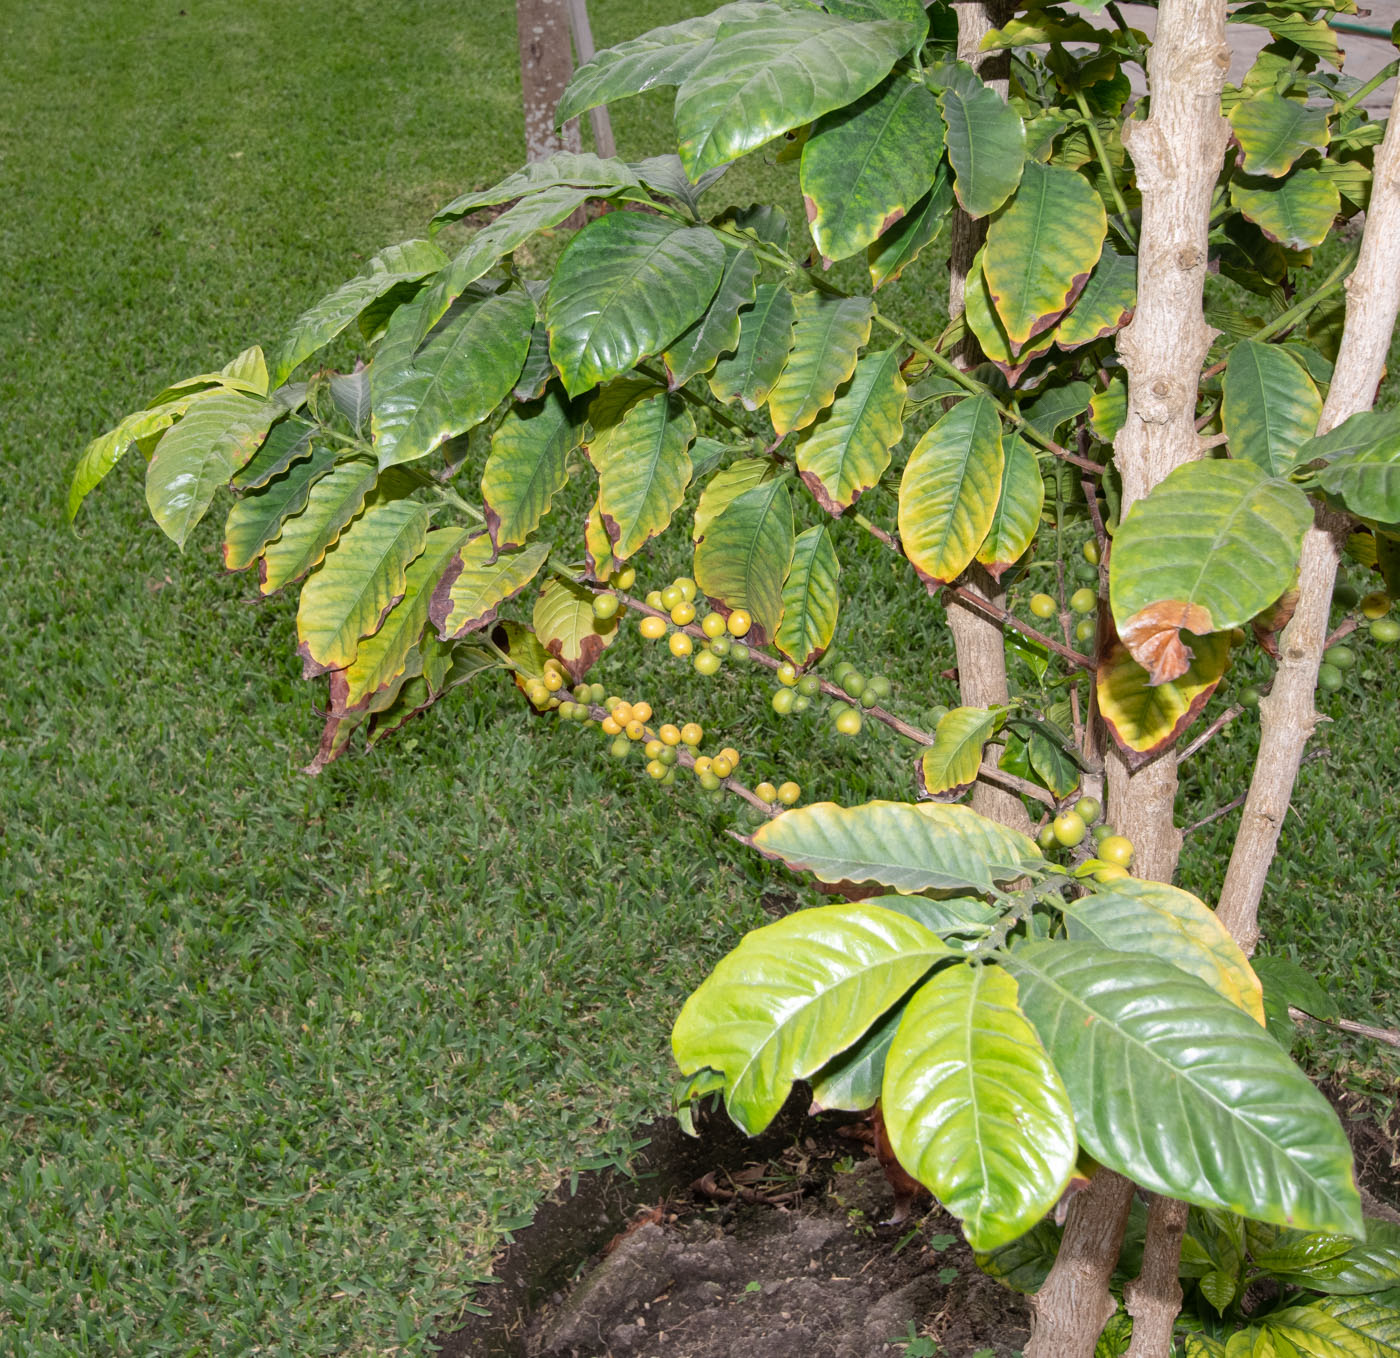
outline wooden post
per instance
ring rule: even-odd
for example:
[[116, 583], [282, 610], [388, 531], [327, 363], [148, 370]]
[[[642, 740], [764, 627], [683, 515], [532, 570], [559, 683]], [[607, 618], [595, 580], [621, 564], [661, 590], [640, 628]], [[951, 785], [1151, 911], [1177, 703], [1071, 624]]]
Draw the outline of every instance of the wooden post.
[[527, 161], [539, 161], [561, 150], [580, 151], [581, 145], [578, 123], [575, 119], [557, 133], [554, 124], [555, 109], [572, 74], [573, 67], [570, 43], [570, 0], [516, 0]]
[[[592, 59], [596, 50], [591, 31], [586, 0], [567, 0], [570, 25], [577, 62], [581, 66]], [[600, 157], [609, 158], [616, 156], [616, 148], [607, 107], [603, 105], [588, 111], [593, 132], [596, 152]]]

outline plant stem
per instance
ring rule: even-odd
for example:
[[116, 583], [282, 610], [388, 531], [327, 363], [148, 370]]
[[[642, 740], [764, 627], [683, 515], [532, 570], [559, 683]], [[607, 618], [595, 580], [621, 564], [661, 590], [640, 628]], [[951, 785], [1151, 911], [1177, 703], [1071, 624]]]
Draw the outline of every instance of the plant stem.
[[1131, 223], [1129, 213], [1095, 120], [1090, 111], [1082, 90], [1076, 85], [1073, 94], [1091, 143], [1102, 167], [1119, 214], [1121, 232], [1136, 251], [1138, 242], [1137, 234]]
[[677, 393], [686, 402], [708, 413], [724, 426], [749, 438], [757, 437], [759, 432], [748, 427], [721, 407], [713, 404], [684, 386], [672, 389], [664, 376], [645, 364], [638, 364], [635, 370]]
[[1071, 664], [1087, 672], [1093, 672], [1097, 668], [1093, 660], [1068, 647], [1030, 626], [1001, 606], [956, 584], [951, 584], [946, 587], [950, 593], [966, 603], [1050, 650]]
[[1345, 114], [1355, 107], [1387, 81], [1400, 73], [1400, 59], [1391, 61], [1334, 110], [1334, 116]]

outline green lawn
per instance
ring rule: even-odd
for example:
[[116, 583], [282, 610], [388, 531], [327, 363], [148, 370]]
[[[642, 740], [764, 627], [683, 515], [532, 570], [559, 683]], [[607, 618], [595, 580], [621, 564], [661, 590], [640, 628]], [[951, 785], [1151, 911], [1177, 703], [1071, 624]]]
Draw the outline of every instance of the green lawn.
[[[382, 244], [420, 233], [433, 206], [514, 166], [521, 146], [511, 7], [307, 0], [294, 6], [45, 0], [0, 15], [0, 247], [7, 293], [0, 317], [6, 531], [0, 542], [0, 780], [0, 1351], [33, 1356], [412, 1353], [473, 1294], [504, 1231], [523, 1222], [558, 1172], [624, 1153], [632, 1126], [666, 1105], [666, 1029], [685, 990], [791, 882], [726, 835], [740, 813], [684, 789], [658, 794], [594, 734], [534, 720], [500, 683], [459, 692], [393, 742], [308, 780], [297, 771], [315, 745], [320, 688], [300, 682], [287, 600], [259, 603], [246, 581], [218, 570], [216, 513], [180, 556], [146, 517], [135, 458], [88, 502], [75, 536], [60, 519], [67, 469], [85, 441], [170, 380], [276, 338], [297, 313]], [[1395, 1023], [1400, 1002], [1383, 947], [1395, 898], [1397, 682], [1394, 666], [1368, 656], [1348, 693], [1326, 698], [1332, 757], [1310, 767], [1266, 905], [1267, 941], [1316, 967], [1358, 1018]], [[672, 717], [693, 717], [741, 747], [754, 776], [794, 776], [814, 798], [905, 794], [908, 751], [882, 728], [844, 746], [813, 721], [780, 722], [757, 675], [730, 669], [719, 683], [619, 646], [599, 673]], [[908, 615], [910, 577], [854, 532], [841, 541], [861, 659], [889, 672], [904, 710], [951, 698], [937, 602]], [[1232, 796], [1252, 754], [1250, 722], [1240, 722], [1188, 771], [1189, 820]], [[592, 0], [600, 43], [709, 7], [705, 0]], [[1313, 1063], [1382, 1092], [1397, 1068], [1368, 1048], [1321, 1042]], [[1183, 880], [1207, 895], [1218, 885], [1231, 818], [1191, 839]], [[636, 154], [661, 150], [664, 105], [655, 100], [616, 110], [619, 142]], [[943, 278], [930, 264], [896, 295], [922, 330], [936, 331]], [[759, 194], [757, 172], [740, 166], [722, 192], [741, 203]], [[643, 574], [658, 582], [681, 563], [656, 559]]]

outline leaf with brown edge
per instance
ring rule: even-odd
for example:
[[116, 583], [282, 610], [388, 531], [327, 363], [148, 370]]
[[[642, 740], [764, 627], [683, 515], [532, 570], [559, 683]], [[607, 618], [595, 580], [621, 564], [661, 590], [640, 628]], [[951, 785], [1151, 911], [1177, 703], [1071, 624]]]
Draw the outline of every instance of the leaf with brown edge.
[[1153, 686], [1148, 671], [1134, 659], [1123, 644], [1115, 643], [1098, 665], [1096, 684], [1099, 711], [1130, 768], [1140, 767], [1176, 740], [1192, 723], [1213, 694], [1229, 663], [1229, 635], [1219, 633], [1190, 638], [1190, 650], [1195, 653], [1184, 671], [1174, 679]]
[[603, 519], [599, 501], [595, 499], [585, 520], [584, 535], [585, 562], [590, 578], [605, 582], [617, 569], [617, 563], [612, 553], [612, 542]]
[[837, 298], [814, 292], [796, 296], [791, 348], [787, 361], [769, 394], [769, 410], [776, 434], [780, 437], [811, 424], [833, 400], [839, 387], [851, 378], [856, 366], [859, 351], [869, 338], [874, 304], [866, 297]]
[[490, 536], [501, 550], [524, 544], [548, 512], [554, 495], [568, 482], [567, 456], [581, 444], [583, 423], [573, 405], [552, 388], [543, 400], [513, 409], [495, 430], [480, 484]]
[[600, 621], [593, 613], [593, 595], [591, 591], [566, 580], [551, 579], [544, 586], [535, 603], [533, 619], [536, 635], [550, 654], [564, 665], [574, 682], [579, 682], [617, 635], [618, 617]]
[[975, 707], [959, 707], [951, 710], [938, 722], [934, 744], [923, 751], [916, 766], [916, 784], [920, 798], [941, 802], [955, 802], [975, 783], [982, 761], [984, 747], [1001, 726], [1004, 714], [994, 710]]
[[1314, 516], [1305, 494], [1290, 482], [1269, 476], [1252, 462], [1205, 460], [1178, 467], [1131, 508], [1116, 533], [1110, 568], [1110, 597], [1114, 620], [1121, 640], [1156, 685], [1182, 677], [1190, 667], [1191, 653], [1179, 634], [1184, 631], [1200, 636], [1244, 625], [1280, 597], [1293, 582], [1303, 537]]
[[1106, 244], [1100, 259], [1067, 315], [1061, 320], [1055, 333], [1055, 343], [1062, 349], [1070, 350], [1117, 332], [1131, 320], [1136, 304], [1137, 290], [1137, 256], [1119, 254], [1110, 244]]
[[975, 336], [984, 356], [1003, 373], [1009, 385], [1014, 386], [1033, 360], [1049, 351], [1053, 343], [1054, 333], [1045, 334], [1038, 342], [1023, 349], [1019, 355], [1013, 354], [1012, 344], [994, 307], [981, 266], [983, 254], [980, 250], [966, 279], [964, 318]]
[[488, 535], [480, 534], [465, 542], [447, 567], [433, 595], [429, 616], [444, 641], [455, 639], [488, 626], [495, 620], [499, 606], [517, 595], [535, 578], [550, 553], [550, 544], [541, 542], [531, 543], [518, 550], [496, 553]]

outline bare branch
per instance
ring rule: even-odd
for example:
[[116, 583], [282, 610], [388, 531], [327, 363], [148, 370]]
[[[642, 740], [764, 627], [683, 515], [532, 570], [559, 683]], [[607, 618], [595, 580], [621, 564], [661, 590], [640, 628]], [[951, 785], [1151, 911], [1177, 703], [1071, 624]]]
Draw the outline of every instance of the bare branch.
[[1243, 712], [1244, 708], [1237, 703], [1228, 708], [1178, 755], [1178, 767], [1196, 753], [1226, 726]]

